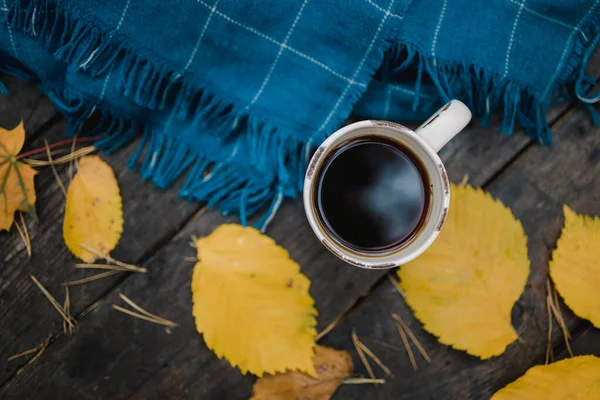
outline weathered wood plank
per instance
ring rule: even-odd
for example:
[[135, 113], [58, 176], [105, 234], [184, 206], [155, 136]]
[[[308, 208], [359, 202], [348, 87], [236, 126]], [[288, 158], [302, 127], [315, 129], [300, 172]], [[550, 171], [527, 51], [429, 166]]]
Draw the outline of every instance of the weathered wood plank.
[[[600, 329], [594, 327], [588, 322], [582, 322], [583, 328], [579, 333], [574, 335], [570, 345], [573, 352], [574, 356], [589, 355], [594, 355], [600, 357]], [[565, 346], [560, 346], [561, 351], [557, 352], [555, 347], [556, 360], [570, 357], [570, 356]]]
[[[38, 224], [26, 217], [34, 254], [29, 259], [22, 242], [15, 228], [8, 232], [0, 233], [0, 342], [0, 359], [4, 359], [23, 350], [34, 347], [50, 335], [55, 336], [63, 331], [61, 319], [29, 277], [30, 273], [35, 275], [61, 303], [65, 295], [62, 282], [89, 276], [93, 272], [74, 269], [75, 259], [68, 251], [62, 238], [62, 221], [64, 214], [65, 200], [49, 167], [39, 168], [39, 174], [36, 178]], [[136, 143], [110, 156], [102, 156], [114, 169], [122, 192], [125, 222], [122, 240], [112, 256], [125, 261], [136, 263], [148, 255], [154, 247], [174, 235], [182, 223], [188, 219], [199, 209], [200, 205], [182, 201], [177, 195], [177, 190], [164, 191], [157, 188], [151, 183], [142, 181], [138, 173], [130, 170], [125, 166], [128, 156], [136, 147]], [[105, 292], [122, 280], [124, 276], [115, 276], [80, 287], [72, 287], [71, 292], [73, 313], [77, 314], [103, 296]], [[64, 121], [54, 126], [48, 132], [44, 132], [30, 147], [35, 148], [43, 146], [42, 136], [46, 136], [50, 143], [62, 140], [64, 136]], [[20, 359], [5, 364], [0, 371], [0, 382], [6, 382], [25, 361]], [[64, 182], [68, 182], [68, 165], [56, 166]]]
[[[58, 390], [66, 398], [82, 393], [92, 393], [96, 396], [108, 398], [125, 398], [134, 394], [139, 398], [157, 398], [187, 390], [189, 398], [246, 397], [252, 381], [251, 377], [243, 377], [225, 362], [219, 360], [204, 347], [202, 339], [195, 331], [192, 317], [189, 284], [193, 264], [182, 260], [184, 256], [195, 255], [187, 243], [191, 235], [205, 235], [225, 221], [231, 220], [211, 211], [184, 228], [170, 244], [162, 249], [145, 265], [151, 271], [147, 276], [135, 275], [116, 288], [152, 311], [181, 323], [182, 327], [167, 335], [162, 328], [118, 314], [109, 307], [103, 307], [81, 323], [73, 337], [57, 340], [47, 351], [42, 359], [12, 381], [1, 393], [6, 396], [27, 397], [38, 391]], [[287, 248], [312, 281], [311, 293], [315, 297], [320, 314], [319, 321], [320, 329], [325, 326], [363, 295], [382, 277], [384, 273], [360, 270], [346, 265], [325, 250], [315, 238], [305, 220], [301, 202], [287, 202], [272, 224], [268, 232], [278, 243]], [[442, 154], [456, 182], [469, 170], [471, 181], [479, 185], [494, 175], [503, 164], [489, 164], [488, 160], [494, 158], [510, 160], [527, 139], [523, 137], [499, 137], [492, 129], [467, 129], [454, 140], [459, 143]], [[116, 293], [112, 293], [105, 299], [107, 304], [119, 301]], [[156, 381], [164, 382], [156, 389]]]
[[[507, 205], [521, 221], [528, 236], [529, 256], [531, 260], [531, 272], [525, 292], [513, 310], [513, 322], [523, 341], [511, 344], [501, 356], [483, 361], [438, 343], [433, 336], [424, 331], [407, 306], [389, 282], [384, 282], [339, 325], [324, 340], [324, 344], [349, 350], [353, 348], [349, 337], [352, 329], [365, 338], [366, 344], [376, 352], [397, 377], [379, 388], [364, 386], [342, 387], [335, 397], [342, 399], [377, 398], [414, 399], [444, 399], [451, 398], [472, 399], [489, 398], [495, 391], [523, 374], [531, 365], [544, 362], [547, 335], [546, 292], [547, 262], [562, 228], [562, 204], [567, 203], [577, 211], [595, 214], [600, 213], [600, 201], [593, 189], [600, 187], [600, 165], [592, 159], [600, 147], [600, 129], [591, 127], [585, 111], [577, 110], [566, 116], [558, 127], [556, 145], [553, 149], [534, 147], [529, 150], [489, 185], [488, 190]], [[397, 313], [406, 321], [427, 350], [433, 361], [430, 366], [420, 359], [421, 370], [414, 373], [390, 314]], [[563, 312], [570, 326], [576, 325], [577, 321], [563, 306]], [[554, 345], [562, 342], [560, 331], [555, 324], [553, 338]], [[354, 351], [351, 352], [360, 372], [366, 373]], [[399, 348], [391, 351], [377, 343], [388, 343]]]
[[7, 96], [0, 95], [0, 127], [11, 129], [17, 125], [22, 119], [25, 123], [25, 128], [27, 133], [32, 133], [36, 131], [56, 114], [56, 110], [52, 106], [49, 100], [34, 86], [16, 78], [0, 74], [0, 78], [6, 85], [9, 91]]

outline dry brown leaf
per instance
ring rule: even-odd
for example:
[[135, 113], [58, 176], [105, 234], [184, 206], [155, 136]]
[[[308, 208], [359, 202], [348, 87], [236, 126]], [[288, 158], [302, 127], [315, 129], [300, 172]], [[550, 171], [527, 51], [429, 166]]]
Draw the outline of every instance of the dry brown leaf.
[[251, 400], [328, 400], [347, 377], [353, 373], [353, 366], [351, 356], [345, 351], [340, 351], [321, 346], [316, 346], [315, 357], [313, 361], [318, 377], [312, 377], [301, 372], [291, 371], [274, 375], [266, 375], [258, 379], [254, 385]]

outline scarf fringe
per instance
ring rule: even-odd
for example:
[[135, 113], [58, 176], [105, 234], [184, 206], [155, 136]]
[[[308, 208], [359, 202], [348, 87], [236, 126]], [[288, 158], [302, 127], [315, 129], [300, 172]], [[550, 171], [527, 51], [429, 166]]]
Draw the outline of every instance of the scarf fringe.
[[214, 128], [222, 132], [232, 132], [231, 121], [226, 121], [222, 116], [229, 115], [237, 119], [244, 113], [245, 109], [221, 101], [214, 95], [215, 91], [204, 82], [200, 84], [187, 79], [183, 83], [182, 76], [185, 72], [154, 63], [120, 45], [113, 37], [113, 33], [106, 33], [94, 26], [80, 21], [54, 0], [19, 0], [9, 9], [8, 18], [10, 26], [38, 38], [44, 46], [52, 51], [55, 58], [73, 65], [94, 77], [107, 75], [115, 63], [120, 63], [122, 67], [117, 81], [117, 90], [135, 104], [150, 110], [164, 110], [167, 104], [175, 104], [176, 116], [181, 119], [188, 118], [196, 125]]
[[[252, 215], [262, 212], [262, 216], [254, 225], [264, 232], [282, 203], [285, 196], [295, 198], [303, 181], [291, 182], [291, 176], [303, 176], [305, 161], [303, 156], [305, 144], [281, 135], [254, 120], [245, 122], [250, 129], [247, 134], [249, 151], [245, 155], [257, 161], [257, 168], [263, 167], [264, 171], [244, 171], [229, 164], [234, 158], [238, 150], [234, 150], [230, 158], [219, 163], [212, 162], [207, 156], [195, 153], [187, 144], [163, 133], [117, 117], [103, 106], [92, 105], [89, 101], [80, 97], [70, 98], [63, 93], [48, 91], [48, 95], [62, 114], [68, 119], [67, 128], [68, 135], [100, 136], [105, 138], [95, 142], [95, 146], [103, 149], [108, 153], [129, 143], [141, 132], [142, 138], [139, 145], [129, 159], [128, 167], [134, 170], [138, 169], [143, 179], [150, 180], [160, 188], [166, 189], [185, 174], [185, 179], [179, 191], [180, 196], [189, 200], [202, 202], [209, 207], [216, 207], [225, 215], [234, 213], [240, 216], [240, 222], [245, 226]], [[273, 160], [277, 174], [268, 173], [273, 166], [259, 160]]]
[[600, 99], [600, 91], [592, 94], [587, 93], [596, 85], [596, 78], [585, 74], [585, 70], [589, 59], [600, 41], [600, 13], [592, 14], [590, 21], [583, 21], [581, 32], [576, 33], [571, 53], [568, 58], [553, 86], [548, 88], [548, 93], [537, 94], [532, 88], [511, 81], [505, 77], [488, 72], [483, 68], [431, 58], [414, 45], [409, 43], [397, 44], [387, 55], [380, 72], [380, 79], [392, 82], [408, 69], [416, 68], [417, 77], [414, 92], [413, 111], [418, 107], [422, 82], [427, 78], [434, 84], [444, 102], [456, 98], [466, 103], [476, 117], [480, 119], [483, 126], [487, 125], [495, 111], [502, 110], [502, 118], [499, 129], [501, 133], [512, 134], [518, 121], [526, 133], [543, 144], [550, 145], [552, 141], [551, 131], [546, 115], [547, 108], [555, 104], [578, 99], [583, 106], [589, 110], [594, 123], [600, 123], [600, 112], [591, 105]]

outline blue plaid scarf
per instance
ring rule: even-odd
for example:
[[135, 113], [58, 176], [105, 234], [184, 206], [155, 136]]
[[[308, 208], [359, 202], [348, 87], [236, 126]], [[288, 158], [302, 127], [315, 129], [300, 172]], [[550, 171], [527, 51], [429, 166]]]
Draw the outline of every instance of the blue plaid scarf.
[[564, 101], [577, 95], [587, 105], [599, 97], [589, 91], [594, 81], [582, 72], [600, 37], [600, 0], [545, 1], [537, 0], [492, 0], [480, 3], [469, 0], [258, 0], [181, 0], [163, 1], [117, 0], [0, 0], [6, 23], [0, 27], [0, 70], [38, 84], [68, 119], [68, 135], [104, 136], [96, 145], [110, 151], [142, 134], [142, 142], [129, 164], [161, 187], [167, 187], [183, 174], [187, 177], [179, 191], [183, 197], [205, 202], [225, 213], [237, 212], [244, 224], [253, 213], [264, 211], [257, 224], [264, 228], [285, 197], [295, 197], [300, 190], [309, 153], [351, 115], [403, 121], [422, 119], [450, 98], [461, 98], [484, 123], [497, 109], [503, 113], [501, 131], [511, 133], [516, 122], [545, 144], [551, 139], [544, 111], [554, 101]]

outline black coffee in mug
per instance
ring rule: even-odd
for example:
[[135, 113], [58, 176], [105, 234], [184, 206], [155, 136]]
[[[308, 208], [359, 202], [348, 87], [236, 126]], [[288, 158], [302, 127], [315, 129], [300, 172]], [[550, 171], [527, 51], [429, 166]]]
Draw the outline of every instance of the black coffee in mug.
[[361, 252], [381, 252], [401, 247], [414, 237], [426, 220], [430, 196], [430, 185], [424, 168], [417, 157], [409, 149], [398, 143], [386, 138], [374, 136], [347, 141], [329, 155], [316, 179], [315, 202], [317, 206], [319, 219], [329, 233], [348, 248]]

